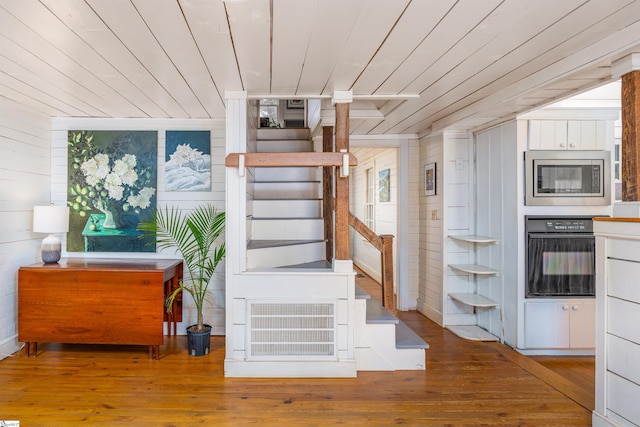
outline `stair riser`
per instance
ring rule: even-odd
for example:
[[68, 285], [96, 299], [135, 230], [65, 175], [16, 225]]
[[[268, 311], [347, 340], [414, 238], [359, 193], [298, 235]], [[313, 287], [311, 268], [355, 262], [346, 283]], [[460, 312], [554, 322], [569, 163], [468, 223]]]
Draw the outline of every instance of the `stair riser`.
[[254, 219], [251, 223], [252, 227], [251, 232], [252, 239], [257, 240], [322, 240], [324, 237], [324, 224], [322, 219], [311, 219], [307, 220], [289, 219]]
[[324, 242], [316, 242], [306, 244], [268, 248], [252, 249], [247, 251], [247, 269], [273, 268], [280, 267], [284, 265], [291, 265], [307, 263], [321, 260], [326, 257], [326, 247]]
[[319, 180], [318, 173], [319, 175], [318, 168], [314, 167], [277, 167], [269, 168], [261, 167], [255, 169], [255, 181], [260, 182], [279, 182], [315, 181]]
[[257, 146], [257, 152], [309, 152], [313, 150], [313, 146], [311, 141], [305, 140], [271, 140], [267, 141], [258, 141]]
[[301, 182], [289, 183], [267, 182], [256, 182], [254, 185], [254, 199], [319, 199], [319, 194], [320, 184], [316, 182]]
[[270, 128], [266, 129], [257, 129], [257, 140], [284, 140], [288, 139], [299, 140], [309, 140], [309, 130], [304, 128], [294, 129], [293, 128], [287, 129], [277, 129]]
[[254, 200], [253, 205], [253, 216], [256, 218], [317, 218], [321, 217], [322, 204], [320, 200]]

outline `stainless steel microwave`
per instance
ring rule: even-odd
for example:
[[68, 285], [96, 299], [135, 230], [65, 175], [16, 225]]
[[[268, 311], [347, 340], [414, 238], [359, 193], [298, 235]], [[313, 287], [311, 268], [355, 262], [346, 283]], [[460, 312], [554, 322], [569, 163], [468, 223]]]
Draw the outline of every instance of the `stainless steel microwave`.
[[609, 151], [586, 151], [572, 150], [544, 151], [525, 151], [526, 195], [526, 204], [535, 206], [574, 205], [591, 206], [611, 204], [611, 164]]

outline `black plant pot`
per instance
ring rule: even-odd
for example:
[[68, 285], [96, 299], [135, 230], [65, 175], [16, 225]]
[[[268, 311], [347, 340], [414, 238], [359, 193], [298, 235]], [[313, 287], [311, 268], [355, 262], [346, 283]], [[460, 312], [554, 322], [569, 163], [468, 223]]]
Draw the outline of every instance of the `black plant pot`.
[[188, 351], [191, 356], [202, 356], [208, 354], [210, 349], [210, 340], [212, 326], [208, 325], [204, 325], [204, 329], [201, 331], [196, 331], [197, 325], [193, 325], [187, 328], [188, 344]]

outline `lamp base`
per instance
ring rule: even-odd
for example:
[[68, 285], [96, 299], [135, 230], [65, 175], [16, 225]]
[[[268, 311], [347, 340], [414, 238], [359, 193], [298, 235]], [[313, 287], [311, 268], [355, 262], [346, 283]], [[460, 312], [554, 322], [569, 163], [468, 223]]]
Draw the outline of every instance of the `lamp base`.
[[42, 259], [45, 264], [50, 264], [57, 263], [61, 258], [61, 239], [53, 234], [49, 234], [42, 242], [41, 251]]

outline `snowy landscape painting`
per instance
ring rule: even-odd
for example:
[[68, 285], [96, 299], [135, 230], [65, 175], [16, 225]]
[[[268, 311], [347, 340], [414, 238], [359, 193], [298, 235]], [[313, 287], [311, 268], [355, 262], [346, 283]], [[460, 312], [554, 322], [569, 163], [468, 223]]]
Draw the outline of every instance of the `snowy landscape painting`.
[[211, 166], [210, 131], [166, 131], [165, 184], [165, 191], [211, 191]]

